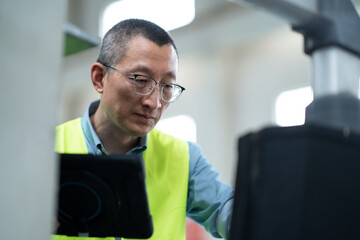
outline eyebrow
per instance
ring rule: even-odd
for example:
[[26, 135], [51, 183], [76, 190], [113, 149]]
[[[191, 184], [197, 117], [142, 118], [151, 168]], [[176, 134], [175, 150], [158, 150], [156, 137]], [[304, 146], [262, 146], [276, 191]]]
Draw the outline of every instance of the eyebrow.
[[130, 67], [128, 71], [133, 72], [143, 72], [147, 74], [152, 74], [152, 70], [149, 68], [143, 65], [137, 65], [135, 66], [131, 68]]
[[[142, 72], [145, 74], [143, 75], [149, 76], [149, 77], [154, 75], [154, 74], [151, 68], [149, 68], [143, 65], [138, 65], [132, 68], [130, 68], [129, 72], [135, 73], [138, 72]], [[173, 78], [176, 80], [176, 74], [173, 72], [171, 71], [167, 73], [166, 72], [165, 76]]]

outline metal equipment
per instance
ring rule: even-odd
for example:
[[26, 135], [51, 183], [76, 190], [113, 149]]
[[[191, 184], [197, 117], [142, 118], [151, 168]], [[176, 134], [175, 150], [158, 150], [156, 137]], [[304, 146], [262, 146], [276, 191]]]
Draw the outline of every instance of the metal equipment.
[[263, 9], [281, 17], [291, 25], [292, 29], [304, 35], [304, 51], [312, 58], [312, 85], [314, 100], [307, 108], [304, 126], [285, 128], [269, 128], [245, 136], [239, 139], [239, 159], [232, 227], [230, 236], [232, 240], [240, 239], [360, 239], [360, 231], [357, 227], [360, 223], [360, 150], [360, 102], [358, 97], [360, 69], [360, 18], [351, 0], [230, 0], [236, 3], [248, 5]]

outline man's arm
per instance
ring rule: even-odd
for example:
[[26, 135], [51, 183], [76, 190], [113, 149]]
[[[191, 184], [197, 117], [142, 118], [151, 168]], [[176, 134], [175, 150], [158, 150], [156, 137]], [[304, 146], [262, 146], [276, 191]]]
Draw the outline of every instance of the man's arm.
[[232, 188], [227, 184], [220, 181], [219, 177], [219, 173], [214, 170], [213, 167], [202, 154], [199, 146], [193, 143], [189, 142], [190, 161], [189, 176], [189, 183], [187, 207], [187, 216], [204, 226], [205, 229], [215, 237], [220, 238], [222, 237], [226, 239], [228, 235], [230, 225], [233, 201], [234, 194]]

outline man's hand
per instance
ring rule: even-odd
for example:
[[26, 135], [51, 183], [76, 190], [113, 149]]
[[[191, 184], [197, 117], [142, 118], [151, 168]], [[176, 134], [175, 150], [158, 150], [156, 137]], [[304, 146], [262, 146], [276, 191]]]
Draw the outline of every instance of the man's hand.
[[54, 233], [56, 234], [57, 231], [60, 226], [60, 223], [58, 219], [55, 219]]

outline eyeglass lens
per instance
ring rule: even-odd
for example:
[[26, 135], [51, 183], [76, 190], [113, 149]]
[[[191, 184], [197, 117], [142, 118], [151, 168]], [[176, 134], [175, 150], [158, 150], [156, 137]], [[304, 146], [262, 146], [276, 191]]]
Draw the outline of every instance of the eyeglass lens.
[[[152, 79], [148, 77], [144, 76], [136, 76], [133, 80], [134, 87], [134, 91], [139, 94], [146, 95], [150, 93], [154, 88], [156, 86], [156, 82]], [[180, 95], [182, 91], [181, 87], [175, 85], [169, 84], [159, 84], [161, 85], [160, 90], [161, 88], [161, 96], [164, 101], [169, 102], [175, 101]]]

